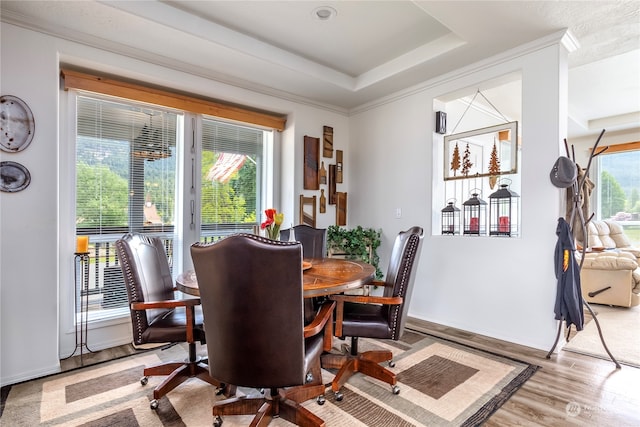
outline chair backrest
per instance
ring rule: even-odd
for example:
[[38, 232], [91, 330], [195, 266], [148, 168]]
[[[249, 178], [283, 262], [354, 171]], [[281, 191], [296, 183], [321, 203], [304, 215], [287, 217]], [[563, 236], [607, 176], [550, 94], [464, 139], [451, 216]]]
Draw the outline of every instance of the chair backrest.
[[[293, 229], [295, 240], [301, 243], [303, 248], [303, 258], [323, 258], [327, 256], [327, 229], [321, 229], [302, 224], [294, 226]], [[281, 240], [287, 241], [290, 237], [291, 229], [285, 229], [280, 232]]]
[[304, 224], [308, 225], [312, 227], [316, 227], [316, 202], [317, 198], [314, 194], [314, 196], [305, 197], [304, 195], [300, 195], [300, 206], [299, 208], [300, 224]]
[[250, 234], [236, 234], [212, 244], [197, 243], [191, 246], [191, 254], [198, 282], [203, 312], [211, 376], [223, 382], [240, 386], [261, 388], [283, 387], [304, 384], [303, 291], [302, 262], [302, 247], [300, 243], [275, 241]]
[[388, 318], [390, 327], [392, 331], [392, 339], [396, 340], [399, 339], [404, 329], [410, 299], [415, 278], [415, 272], [418, 262], [421, 250], [421, 243], [423, 239], [423, 229], [417, 226], [399, 233], [394, 242], [385, 279], [386, 287], [385, 285], [384, 296], [399, 296], [403, 297], [403, 303], [400, 305], [389, 306]]
[[[161, 239], [136, 233], [129, 233], [116, 241], [116, 250], [120, 262], [130, 307], [133, 302], [161, 301], [174, 299], [173, 280], [166, 253]], [[144, 343], [143, 334], [153, 320], [159, 316], [163, 316], [173, 309], [153, 309], [151, 310], [131, 310], [131, 315], [134, 343], [139, 344]]]

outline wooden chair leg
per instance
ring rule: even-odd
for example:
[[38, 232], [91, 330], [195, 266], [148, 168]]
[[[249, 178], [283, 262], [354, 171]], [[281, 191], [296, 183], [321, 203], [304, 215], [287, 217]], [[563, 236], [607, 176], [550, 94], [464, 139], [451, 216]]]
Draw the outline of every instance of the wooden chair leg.
[[216, 387], [222, 387], [224, 395], [228, 397], [234, 395], [236, 388], [226, 387], [217, 380], [210, 376], [208, 366], [200, 361], [202, 360], [195, 356], [195, 343], [189, 343], [189, 359], [185, 362], [171, 362], [160, 365], [145, 368], [143, 372], [144, 377], [155, 376], [167, 376], [154, 390], [153, 395], [155, 400], [158, 400], [174, 389], [186, 380], [192, 377], [196, 377]]
[[278, 415], [282, 418], [298, 426], [307, 427], [324, 427], [325, 423], [323, 420], [299, 404], [290, 400], [286, 399], [280, 401]]
[[231, 398], [216, 402], [213, 406], [212, 411], [213, 416], [232, 415], [247, 415], [256, 414], [266, 401], [264, 396], [255, 397], [241, 396]]
[[326, 369], [339, 368], [331, 384], [332, 391], [338, 395], [338, 392], [351, 376], [358, 372], [380, 380], [391, 385], [393, 393], [397, 393], [399, 389], [395, 386], [397, 382], [396, 375], [392, 372], [379, 364], [379, 363], [392, 360], [393, 355], [390, 351], [384, 350], [379, 351], [368, 351], [354, 356], [349, 354], [326, 354], [322, 356], [322, 366]]
[[[324, 393], [324, 384], [294, 387], [287, 389], [272, 389], [269, 395], [257, 397], [250, 397], [244, 396], [224, 400], [215, 403], [212, 410], [214, 417], [220, 417], [224, 415], [255, 415], [250, 426], [263, 426], [268, 424], [271, 419], [278, 416], [299, 426], [306, 427], [325, 427], [323, 420], [292, 399], [299, 398], [306, 400]], [[305, 393], [309, 393], [309, 397], [305, 398]]]

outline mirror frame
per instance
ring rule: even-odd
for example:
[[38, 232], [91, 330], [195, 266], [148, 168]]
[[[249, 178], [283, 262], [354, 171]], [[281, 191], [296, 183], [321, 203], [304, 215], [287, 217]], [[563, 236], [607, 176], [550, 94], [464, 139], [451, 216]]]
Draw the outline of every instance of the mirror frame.
[[[444, 181], [515, 174], [517, 173], [518, 167], [517, 161], [518, 155], [518, 122], [514, 121], [479, 129], [444, 136]], [[454, 144], [461, 142], [464, 144], [460, 150], [464, 150], [467, 143], [473, 150], [473, 155], [476, 157], [480, 156], [482, 164], [479, 170], [476, 166], [475, 172], [464, 175], [456, 175], [455, 170], [451, 176], [451, 172], [452, 155], [454, 148]], [[494, 142], [498, 141], [499, 132], [509, 131], [509, 140], [505, 140], [502, 144], [506, 144], [505, 148], [509, 148], [509, 164], [504, 167], [501, 161], [499, 173], [490, 173], [488, 169], [490, 156]], [[460, 160], [461, 162], [464, 154], [460, 152]]]

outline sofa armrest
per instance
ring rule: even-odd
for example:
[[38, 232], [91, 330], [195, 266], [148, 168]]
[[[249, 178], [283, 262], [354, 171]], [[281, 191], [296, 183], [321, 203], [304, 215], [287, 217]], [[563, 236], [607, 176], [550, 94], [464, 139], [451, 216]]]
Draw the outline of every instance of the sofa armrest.
[[638, 264], [636, 258], [630, 253], [622, 251], [605, 251], [607, 252], [595, 253], [590, 253], [586, 254], [582, 268], [585, 269], [610, 270], [634, 270], [638, 268]]
[[640, 248], [632, 247], [623, 247], [618, 249], [622, 250], [621, 251], [629, 253], [635, 256], [637, 259], [640, 258]]

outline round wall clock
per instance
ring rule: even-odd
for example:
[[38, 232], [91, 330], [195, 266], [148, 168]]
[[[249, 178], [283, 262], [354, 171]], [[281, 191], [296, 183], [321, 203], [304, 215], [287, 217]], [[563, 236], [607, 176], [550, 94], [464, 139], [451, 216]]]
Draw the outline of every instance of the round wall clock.
[[32, 141], [35, 129], [35, 124], [32, 112], [26, 103], [19, 98], [11, 95], [4, 95], [0, 97], [0, 147], [3, 151], [12, 152], [18, 152], [24, 150]]
[[29, 171], [21, 164], [10, 161], [2, 161], [0, 164], [0, 191], [7, 192], [19, 192], [26, 188], [30, 183], [31, 179]]

